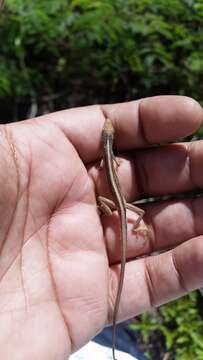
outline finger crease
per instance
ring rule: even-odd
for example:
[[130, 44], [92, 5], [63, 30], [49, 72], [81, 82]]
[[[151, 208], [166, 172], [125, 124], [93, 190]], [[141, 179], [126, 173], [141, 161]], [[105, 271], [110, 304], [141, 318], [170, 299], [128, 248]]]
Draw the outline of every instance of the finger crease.
[[184, 291], [186, 294], [188, 291], [187, 287], [186, 287], [182, 276], [180, 271], [176, 260], [175, 255], [174, 249], [171, 250], [171, 255], [173, 267], [174, 270], [177, 278], [178, 280], [179, 285], [182, 291]]
[[107, 320], [109, 324], [112, 323], [113, 313], [115, 304], [116, 290], [118, 286], [118, 279], [119, 275], [117, 271], [115, 270], [115, 266], [113, 269], [110, 269], [109, 278], [110, 279], [109, 284], [109, 307], [108, 318]]
[[197, 220], [197, 217], [195, 213], [195, 203], [194, 205], [195, 199], [191, 199], [190, 202], [190, 208], [192, 213], [193, 225], [193, 231], [195, 235], [195, 236], [200, 235], [201, 235], [201, 232], [198, 232], [198, 228], [196, 218]]
[[150, 264], [148, 259], [150, 259], [147, 257], [145, 258], [144, 259], [144, 268], [145, 270], [144, 275], [146, 280], [148, 295], [149, 303], [151, 308], [154, 308], [155, 306], [155, 302], [153, 294], [153, 289], [154, 287], [152, 277], [150, 274]]
[[148, 139], [146, 133], [143, 123], [142, 118], [142, 114], [141, 109], [142, 103], [144, 99], [143, 99], [139, 102], [138, 109], [138, 115], [139, 123], [138, 121], [139, 126], [139, 130], [142, 138], [146, 144], [150, 146], [151, 144], [151, 143]]
[[145, 212], [144, 216], [144, 220], [147, 225], [147, 226], [149, 230], [148, 243], [149, 253], [151, 253], [155, 251], [157, 247], [156, 242], [156, 238], [155, 234], [156, 232], [154, 222], [152, 217], [149, 212]]
[[50, 219], [47, 225], [47, 242], [46, 246], [47, 252], [47, 259], [48, 267], [50, 270], [50, 275], [52, 286], [54, 297], [60, 314], [65, 326], [67, 330], [68, 335], [70, 340], [70, 343], [71, 353], [74, 347], [73, 345], [74, 345], [72, 333], [71, 329], [69, 325], [68, 321], [65, 316], [62, 309], [58, 295], [57, 288], [54, 277], [52, 271], [50, 256], [49, 249], [50, 228]]
[[187, 154], [186, 160], [187, 164], [189, 173], [189, 178], [191, 186], [194, 187], [196, 186], [195, 183], [194, 179], [192, 175], [192, 170], [191, 157], [191, 153], [192, 143], [190, 143], [186, 146]]
[[[149, 177], [146, 169], [144, 165], [136, 161], [136, 154], [133, 162], [134, 164], [134, 175], [136, 179], [136, 184], [139, 196], [140, 197], [142, 198], [146, 193], [146, 189], [149, 189]], [[137, 170], [136, 172], [136, 168], [137, 166]]]

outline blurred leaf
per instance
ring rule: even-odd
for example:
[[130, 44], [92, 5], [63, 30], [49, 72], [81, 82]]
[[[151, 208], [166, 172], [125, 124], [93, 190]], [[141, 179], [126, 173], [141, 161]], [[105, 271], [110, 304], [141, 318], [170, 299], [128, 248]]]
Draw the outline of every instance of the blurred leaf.
[[[0, 25], [1, 59], [4, 70], [2, 74], [0, 97], [3, 98], [9, 95], [19, 99], [32, 96], [33, 92], [40, 99], [44, 94], [60, 92], [61, 88], [72, 96], [75, 90], [77, 98], [79, 89], [84, 103], [90, 103], [90, 93], [94, 101], [114, 101], [129, 100], [135, 97], [143, 97], [162, 93], [188, 95], [203, 103], [203, 20], [202, 1], [178, 0], [111, 0], [31, 0], [27, 2], [20, 0], [7, 0], [3, 11], [0, 15]], [[60, 106], [68, 106], [66, 102]]]

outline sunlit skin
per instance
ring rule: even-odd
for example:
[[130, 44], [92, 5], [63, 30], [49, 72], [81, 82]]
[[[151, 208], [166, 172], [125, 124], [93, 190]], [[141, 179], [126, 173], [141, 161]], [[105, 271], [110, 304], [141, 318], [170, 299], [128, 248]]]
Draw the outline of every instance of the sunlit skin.
[[[156, 196], [177, 193], [203, 187], [203, 141], [175, 144], [159, 147], [150, 147], [154, 144], [171, 142], [179, 138], [193, 133], [200, 126], [203, 119], [203, 112], [199, 104], [190, 98], [173, 96], [160, 96], [121, 104], [83, 107], [50, 114], [35, 119], [0, 127], [0, 295], [0, 354], [2, 359], [33, 359], [54, 360], [67, 359], [68, 355], [80, 348], [106, 326], [111, 323], [119, 278], [119, 256], [120, 243], [117, 213], [106, 217], [99, 213], [96, 201], [98, 195], [110, 197], [105, 175], [99, 168], [102, 151], [101, 144], [101, 133], [106, 115], [112, 120], [115, 130], [115, 147], [120, 165], [117, 170], [123, 193], [129, 203], [141, 197]], [[135, 316], [150, 308], [167, 302], [203, 285], [203, 201], [201, 197], [195, 199], [172, 201], [144, 206], [145, 214], [140, 233], [136, 234], [132, 230], [136, 214], [128, 211], [128, 240], [126, 273], [118, 316], [120, 321]], [[158, 255], [135, 258], [170, 248], [167, 252]]]

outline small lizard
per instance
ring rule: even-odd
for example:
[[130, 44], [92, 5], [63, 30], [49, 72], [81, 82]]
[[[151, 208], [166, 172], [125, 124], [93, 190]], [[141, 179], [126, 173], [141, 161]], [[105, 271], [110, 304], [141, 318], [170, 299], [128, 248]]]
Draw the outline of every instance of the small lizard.
[[114, 161], [117, 163], [113, 153], [114, 129], [111, 119], [106, 118], [102, 132], [103, 154], [104, 165], [108, 182], [113, 199], [112, 201], [101, 196], [98, 197], [99, 206], [102, 211], [109, 215], [113, 212], [111, 211], [117, 209], [119, 215], [120, 221], [120, 229], [121, 251], [121, 267], [119, 283], [115, 302], [115, 306], [113, 316], [112, 344], [112, 349], [113, 359], [116, 360], [115, 353], [116, 327], [117, 318], [123, 285], [125, 270], [126, 259], [127, 239], [127, 221], [126, 210], [127, 208], [131, 210], [136, 212], [139, 216], [135, 223], [134, 228], [138, 226], [144, 214], [143, 210], [131, 204], [126, 203], [125, 199], [122, 193], [117, 174], [116, 173], [114, 165]]

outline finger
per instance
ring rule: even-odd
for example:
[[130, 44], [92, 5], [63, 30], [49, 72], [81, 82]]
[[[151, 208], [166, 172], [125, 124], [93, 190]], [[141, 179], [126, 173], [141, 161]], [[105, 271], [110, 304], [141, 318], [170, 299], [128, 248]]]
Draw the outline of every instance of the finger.
[[[172, 144], [155, 148], [136, 151], [135, 154], [126, 154], [118, 159], [122, 159], [118, 168], [116, 169], [123, 195], [128, 202], [133, 202], [139, 198], [157, 197], [168, 194], [173, 195], [197, 189], [203, 188], [203, 171], [201, 171], [203, 163], [203, 140], [187, 143]], [[111, 197], [109, 188], [105, 173], [97, 168], [92, 167], [90, 172], [97, 187], [97, 193], [107, 197]]]
[[[139, 215], [137, 215], [131, 211], [127, 211], [127, 227], [128, 231], [127, 238], [127, 260], [134, 259], [141, 256], [155, 252], [164, 251], [175, 247], [191, 238], [199, 236], [203, 233], [203, 224], [202, 220], [203, 214], [203, 197], [178, 201], [166, 201], [158, 203], [150, 204], [144, 206], [145, 214], [136, 232], [134, 229], [134, 225]], [[105, 239], [109, 257], [111, 264], [119, 263], [121, 256], [120, 252], [121, 248], [121, 243], [119, 225], [119, 217], [117, 212], [114, 212], [112, 216], [103, 216], [102, 219]]]
[[[136, 185], [134, 180], [126, 172], [125, 179], [129, 183], [123, 184], [124, 192], [125, 190], [124, 185], [131, 189], [131, 192], [125, 195], [130, 195], [130, 201], [132, 201], [133, 197], [138, 195], [143, 197], [156, 196], [160, 196], [166, 194], [174, 194], [184, 192], [203, 187], [203, 171], [200, 171], [203, 164], [203, 141], [194, 141], [196, 142], [174, 144], [149, 150], [150, 151], [141, 151], [135, 155], [126, 168], [128, 169], [132, 166], [136, 172], [135, 176], [136, 178]], [[122, 177], [122, 167], [120, 167], [120, 177]], [[129, 172], [130, 175], [133, 171]]]
[[103, 106], [103, 109], [107, 117], [111, 118], [114, 124], [116, 132], [116, 137], [115, 141], [118, 148], [124, 150], [141, 147], [162, 142], [174, 141], [176, 139], [193, 133], [200, 125], [203, 119], [203, 111], [200, 105], [196, 101], [191, 98], [180, 96], [154, 96], [156, 97], [145, 98], [135, 102]]
[[111, 118], [114, 124], [116, 132], [116, 137], [115, 141], [118, 149], [132, 149], [136, 147], [142, 147], [155, 142], [169, 141], [178, 137], [188, 135], [194, 132], [200, 125], [202, 118], [202, 110], [199, 104], [194, 100], [190, 98], [178, 96], [159, 96], [161, 97], [148, 98], [127, 103], [102, 106], [92, 106], [67, 110], [45, 115], [33, 121], [43, 124], [46, 120], [53, 123], [62, 130], [67, 137], [73, 144], [84, 162], [91, 162], [97, 160], [101, 155], [101, 133], [106, 115]]
[[[203, 236], [194, 238], [172, 250], [162, 254], [133, 261], [126, 264], [125, 278], [123, 291], [121, 297], [121, 301], [119, 313], [120, 320], [127, 319], [152, 308], [168, 302], [169, 301], [182, 296], [187, 293], [203, 286]], [[113, 266], [111, 275], [114, 282], [110, 282], [111, 286], [110, 292], [111, 298], [116, 296], [116, 290], [118, 285], [119, 277], [118, 266]]]

